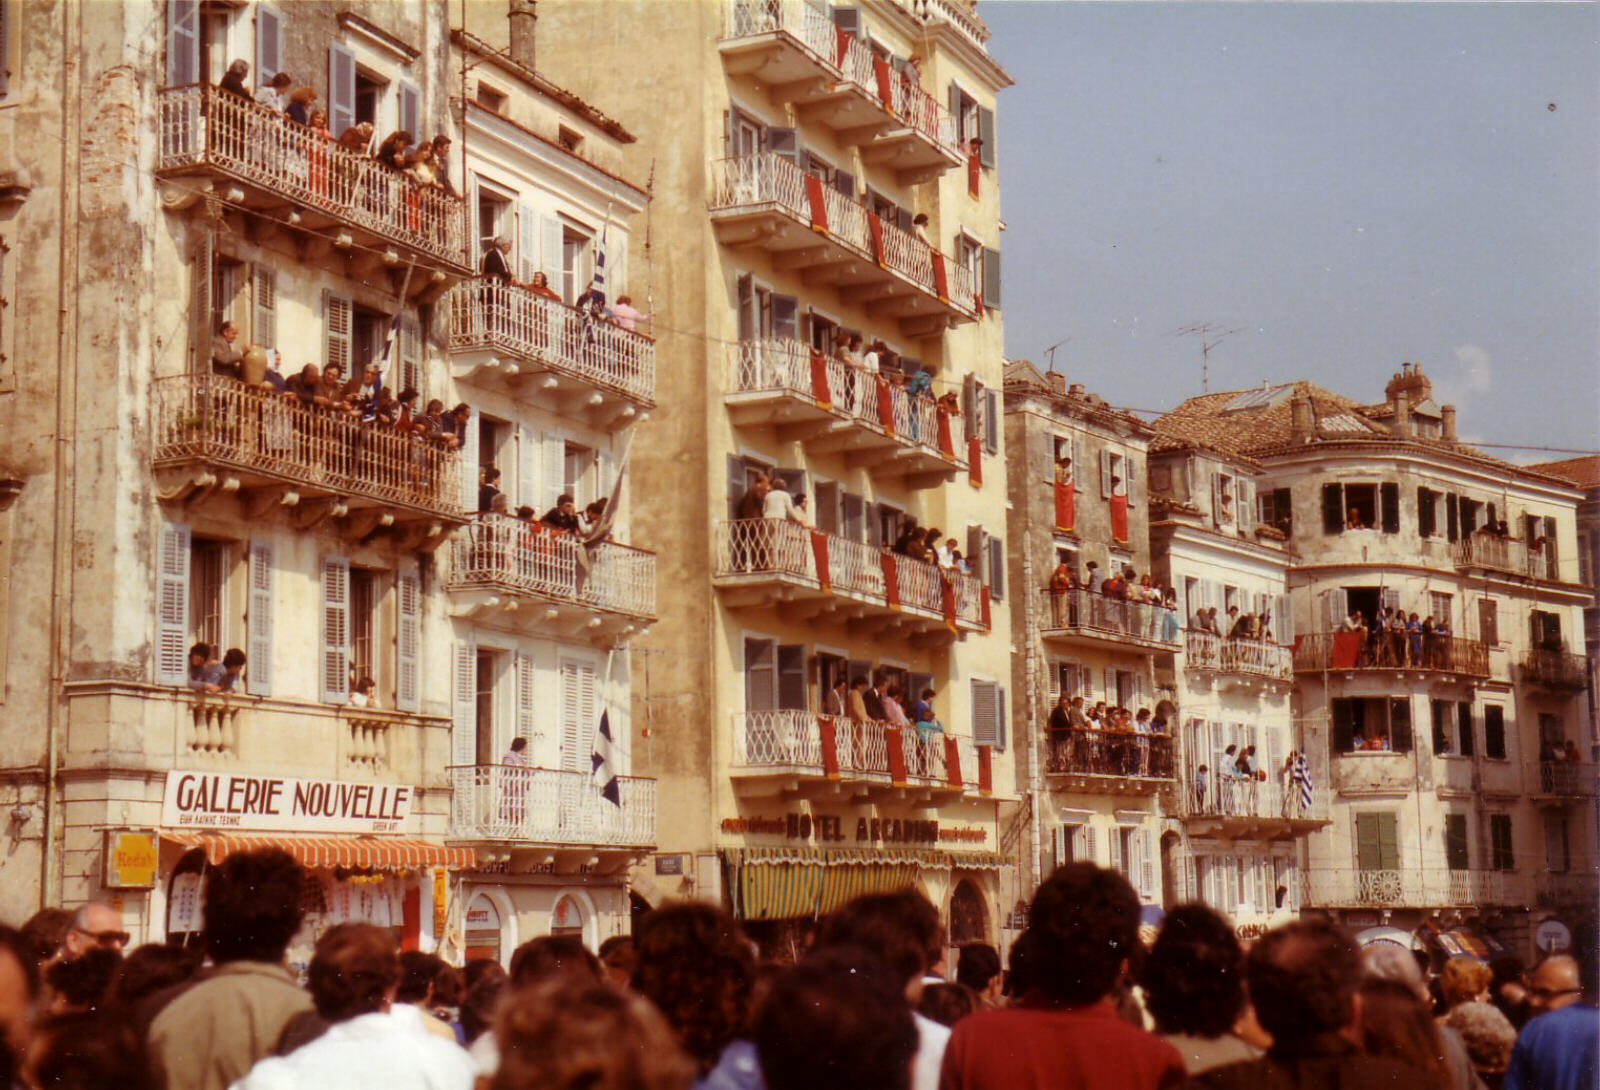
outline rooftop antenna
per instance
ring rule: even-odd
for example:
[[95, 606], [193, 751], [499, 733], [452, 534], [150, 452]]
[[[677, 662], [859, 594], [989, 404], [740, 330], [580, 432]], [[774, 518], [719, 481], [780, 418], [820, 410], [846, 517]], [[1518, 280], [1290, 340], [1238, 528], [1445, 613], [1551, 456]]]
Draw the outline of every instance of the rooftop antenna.
[[1231, 329], [1222, 329], [1218, 326], [1207, 322], [1197, 322], [1179, 328], [1171, 334], [1175, 336], [1198, 335], [1202, 337], [1202, 394], [1209, 391], [1209, 352], [1229, 336], [1242, 331], [1242, 327]]
[[1045, 349], [1048, 360], [1047, 370], [1054, 372], [1054, 353], [1056, 349], [1070, 342], [1073, 338], [1068, 336]]

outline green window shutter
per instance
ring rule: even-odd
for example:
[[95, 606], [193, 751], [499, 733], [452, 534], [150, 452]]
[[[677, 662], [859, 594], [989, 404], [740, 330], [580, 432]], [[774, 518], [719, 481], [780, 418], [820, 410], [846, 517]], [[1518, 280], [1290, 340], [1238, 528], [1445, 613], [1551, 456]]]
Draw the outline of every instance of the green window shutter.
[[1413, 734], [1409, 698], [1390, 698], [1390, 747], [1395, 752], [1410, 752], [1413, 747]]
[[1383, 869], [1381, 862], [1381, 847], [1378, 824], [1378, 820], [1382, 815], [1370, 813], [1356, 814], [1356, 852], [1358, 869], [1365, 871]]
[[1323, 487], [1323, 497], [1322, 501], [1324, 529], [1325, 535], [1336, 535], [1342, 533], [1344, 526], [1344, 511], [1342, 485], [1335, 483], [1325, 483]]
[[1452, 870], [1464, 870], [1469, 869], [1466, 816], [1462, 814], [1447, 814], [1445, 820], [1444, 832], [1447, 867]]
[[1389, 813], [1375, 814], [1379, 852], [1379, 869], [1388, 870], [1399, 869], [1398, 826], [1396, 815]]

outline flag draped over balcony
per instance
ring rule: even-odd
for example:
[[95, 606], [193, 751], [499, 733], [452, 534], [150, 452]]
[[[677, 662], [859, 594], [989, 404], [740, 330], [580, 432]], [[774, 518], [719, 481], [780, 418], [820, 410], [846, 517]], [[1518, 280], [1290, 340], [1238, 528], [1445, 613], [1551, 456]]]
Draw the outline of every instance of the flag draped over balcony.
[[893, 438], [896, 434], [893, 397], [890, 384], [882, 374], [874, 375], [877, 397], [877, 410], [879, 421], [889, 436]]
[[810, 218], [810, 225], [813, 230], [826, 234], [829, 228], [822, 178], [813, 174], [806, 174], [805, 182]]
[[827, 358], [820, 350], [813, 348], [810, 353], [810, 370], [813, 396], [818, 406], [825, 410], [831, 410], [833, 406], [831, 391], [828, 380]]
[[884, 551], [880, 554], [881, 569], [884, 581], [886, 604], [891, 610], [899, 610], [901, 605], [900, 600], [900, 591], [898, 583], [897, 558], [892, 552]]
[[949, 574], [940, 571], [941, 593], [941, 605], [946, 627], [953, 634], [958, 633], [957, 618], [957, 597], [954, 579]]
[[620, 808], [620, 791], [613, 761], [613, 740], [610, 727], [608, 709], [603, 709], [596, 732], [594, 751], [592, 755], [593, 779], [602, 797]]
[[975, 199], [980, 197], [981, 165], [980, 153], [976, 152], [969, 152], [968, 159], [968, 181], [969, 195]]
[[811, 529], [810, 534], [814, 560], [820, 589], [826, 594], [832, 595], [828, 535], [824, 532]]
[[934, 283], [937, 295], [941, 302], [949, 302], [948, 278], [944, 254], [936, 249], [930, 249]]
[[1303, 753], [1297, 755], [1291, 774], [1292, 787], [1297, 791], [1299, 806], [1303, 813], [1309, 813], [1312, 807], [1314, 786], [1311, 769], [1306, 757]]
[[1130, 539], [1129, 528], [1128, 498], [1125, 490], [1120, 492], [1114, 490], [1110, 500], [1110, 510], [1112, 534], [1115, 541], [1126, 544]]
[[878, 214], [869, 210], [867, 216], [874, 260], [880, 268], [887, 268], [883, 236], [883, 226], [882, 221]]
[[953, 460], [955, 456], [950, 411], [941, 405], [937, 409], [937, 437], [939, 450], [944, 457]]
[[889, 63], [886, 58], [875, 53], [873, 57], [873, 65], [876, 84], [881, 103], [886, 110], [893, 111], [893, 88]]

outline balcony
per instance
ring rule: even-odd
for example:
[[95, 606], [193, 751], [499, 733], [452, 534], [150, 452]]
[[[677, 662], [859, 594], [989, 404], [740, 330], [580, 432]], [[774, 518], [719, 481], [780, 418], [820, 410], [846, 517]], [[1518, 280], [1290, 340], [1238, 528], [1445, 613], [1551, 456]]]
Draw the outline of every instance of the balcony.
[[1485, 678], [1489, 676], [1488, 647], [1481, 642], [1449, 636], [1420, 637], [1420, 654], [1410, 641], [1387, 636], [1381, 639], [1364, 641], [1360, 632], [1332, 632], [1297, 636], [1293, 652], [1293, 667], [1297, 674], [1330, 672], [1350, 674], [1369, 671], [1453, 675], [1460, 677]]
[[1275, 643], [1243, 638], [1223, 637], [1215, 633], [1186, 629], [1184, 635], [1184, 669], [1215, 677], [1220, 688], [1226, 688], [1241, 684], [1292, 683], [1293, 669], [1291, 649]]
[[168, 208], [185, 208], [209, 196], [261, 218], [263, 233], [286, 226], [311, 237], [324, 254], [335, 252], [350, 259], [350, 275], [362, 280], [387, 270], [398, 293], [409, 261], [415, 259], [424, 273], [412, 277], [408, 294], [413, 301], [431, 301], [449, 280], [470, 274], [463, 247], [463, 201], [437, 189], [426, 189], [369, 156], [346, 150], [264, 107], [204, 84], [160, 90], [158, 174], [177, 183], [165, 199]]
[[447, 584], [455, 614], [481, 620], [532, 626], [543, 632], [608, 641], [628, 636], [654, 623], [656, 604], [656, 554], [608, 541], [587, 547], [577, 536], [505, 515], [485, 514], [474, 517], [464, 533], [452, 540]]
[[1495, 870], [1456, 870], [1441, 868], [1407, 868], [1378, 870], [1313, 868], [1304, 871], [1304, 904], [1309, 907], [1328, 908], [1471, 908], [1512, 903], [1520, 892], [1516, 874]]
[[434, 547], [448, 528], [463, 522], [463, 479], [455, 454], [413, 435], [362, 422], [356, 415], [302, 404], [224, 376], [189, 374], [156, 379], [152, 385], [155, 414], [153, 463], [165, 501], [194, 504], [216, 493], [238, 495], [249, 519], [260, 518], [276, 507], [289, 510], [299, 529], [309, 529], [331, 518], [343, 536], [362, 541], [381, 531], [400, 532], [406, 547]]
[[1072, 645], [1106, 647], [1172, 653], [1181, 649], [1176, 611], [1152, 603], [1131, 602], [1080, 589], [1058, 592], [1046, 589], [1039, 591], [1041, 637], [1045, 639]]
[[837, 793], [851, 787], [850, 794], [897, 792], [910, 787], [932, 795], [990, 794], [990, 747], [974, 745], [971, 739], [942, 733], [923, 734], [912, 727], [896, 727], [880, 722], [862, 722], [800, 710], [773, 710], [735, 713], [731, 775], [741, 794], [752, 796], [790, 792]]
[[[572, 873], [605, 849], [622, 850], [611, 869], [627, 865], [624, 853], [637, 854], [653, 850], [656, 841], [657, 785], [653, 778], [618, 777], [619, 804], [604, 798], [590, 773], [498, 764], [452, 766], [451, 840], [479, 843], [496, 842], [510, 847], [548, 850], [534, 863], [553, 863], [558, 873]], [[579, 849], [576, 854], [562, 849]]]
[[798, 341], [771, 339], [728, 345], [729, 371], [725, 401], [735, 426], [775, 428], [779, 442], [800, 441], [811, 453], [842, 452], [851, 467], [862, 466], [876, 479], [899, 479], [910, 488], [931, 487], [950, 481], [969, 464], [955, 442], [956, 420], [929, 397], [915, 397], [881, 376], [854, 369], [838, 358], [826, 357]]
[[1549, 690], [1565, 692], [1575, 692], [1587, 689], [1589, 666], [1587, 657], [1558, 650], [1534, 650], [1527, 653], [1520, 665], [1520, 680], [1527, 684], [1536, 685]]
[[1169, 734], [1089, 729], [1051, 733], [1045, 769], [1052, 788], [1088, 791], [1105, 794], [1151, 794], [1174, 783], [1173, 737]]
[[1559, 581], [1558, 559], [1554, 551], [1531, 547], [1521, 540], [1474, 533], [1455, 543], [1453, 547], [1453, 557], [1456, 568], [1462, 571], [1485, 571], [1551, 581]]
[[833, 285], [844, 303], [863, 305], [870, 316], [897, 319], [905, 336], [936, 336], [950, 327], [978, 319], [979, 289], [970, 269], [868, 211], [778, 153], [766, 152], [716, 161], [710, 216], [719, 241], [732, 248], [757, 248], [770, 254], [775, 269], [799, 271], [806, 285]]
[[1600, 786], [1600, 766], [1589, 762], [1571, 762], [1564, 760], [1541, 760], [1538, 765], [1538, 782], [1530, 785], [1529, 794], [1537, 800], [1548, 801], [1560, 801], [1595, 797]]
[[640, 410], [655, 406], [655, 344], [651, 338], [604, 320], [593, 319], [560, 301], [500, 282], [482, 279], [454, 286], [447, 295], [453, 373], [458, 380], [497, 381], [518, 395], [534, 395], [563, 414], [608, 431], [630, 422]]
[[[1331, 820], [1327, 776], [1307, 774], [1305, 778], [1278, 776], [1276, 769], [1265, 769], [1268, 779], [1247, 779], [1238, 775], [1223, 776], [1220, 762], [1205, 762], [1198, 748], [1187, 760], [1174, 814], [1187, 822], [1191, 835], [1274, 839], [1302, 835], [1326, 824]], [[1203, 781], [1197, 771], [1203, 762], [1209, 765]]]
[[860, 147], [864, 162], [893, 168], [901, 185], [924, 182], [965, 161], [956, 137], [954, 120], [938, 100], [906, 81], [860, 39], [837, 29], [826, 10], [804, 0], [733, 0], [727, 6], [727, 23], [718, 47], [729, 75], [745, 75], [763, 85], [774, 103], [796, 105], [801, 121], [828, 126], [843, 144]]
[[715, 583], [729, 608], [769, 609], [781, 603], [788, 619], [845, 623], [854, 634], [883, 638], [903, 633], [919, 646], [940, 646], [965, 633], [989, 630], [988, 590], [970, 575], [946, 572], [933, 565], [785, 520], [753, 519], [718, 523]]
[[1600, 896], [1600, 875], [1590, 870], [1561, 873], [1542, 871], [1535, 877], [1535, 889], [1536, 904], [1542, 908], [1592, 910]]

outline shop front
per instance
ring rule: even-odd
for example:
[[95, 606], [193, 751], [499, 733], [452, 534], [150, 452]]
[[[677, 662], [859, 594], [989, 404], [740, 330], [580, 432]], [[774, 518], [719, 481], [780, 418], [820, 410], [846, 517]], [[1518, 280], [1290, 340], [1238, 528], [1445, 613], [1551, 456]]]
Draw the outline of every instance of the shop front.
[[454, 901], [462, 906], [459, 929], [453, 925], [446, 938], [447, 946], [461, 950], [463, 959], [491, 958], [507, 966], [518, 945], [544, 935], [570, 935], [594, 951], [607, 937], [630, 932], [631, 911], [624, 871], [607, 874], [585, 867], [564, 873], [551, 868], [534, 867], [532, 872], [514, 873], [492, 864], [483, 864], [455, 875]]

